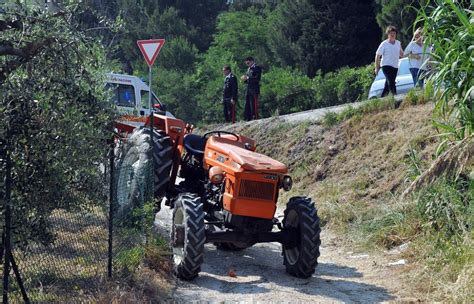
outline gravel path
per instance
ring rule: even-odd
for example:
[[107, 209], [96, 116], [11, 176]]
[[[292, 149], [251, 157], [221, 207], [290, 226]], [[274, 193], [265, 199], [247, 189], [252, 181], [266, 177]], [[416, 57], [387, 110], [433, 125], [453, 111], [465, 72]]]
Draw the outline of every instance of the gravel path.
[[[400, 283], [397, 277], [402, 272], [404, 265], [388, 266], [388, 262], [393, 262], [400, 259], [397, 253], [389, 253], [379, 256], [373, 256], [363, 253], [356, 253], [348, 251], [340, 246], [341, 241], [324, 229], [322, 235], [321, 255], [316, 272], [311, 279], [299, 279], [288, 275], [285, 271], [281, 254], [281, 245], [277, 243], [256, 244], [252, 247], [239, 252], [220, 251], [210, 244], [206, 245], [205, 250], [204, 263], [199, 277], [190, 282], [177, 280], [173, 296], [174, 301], [181, 303], [188, 302], [265, 302], [304, 303], [310, 302], [327, 303], [341, 302], [350, 303], [374, 303], [400, 300]], [[171, 210], [166, 206], [156, 217], [155, 224], [159, 232], [163, 235], [169, 235], [171, 219]], [[235, 272], [236, 277], [229, 276], [229, 271]]]

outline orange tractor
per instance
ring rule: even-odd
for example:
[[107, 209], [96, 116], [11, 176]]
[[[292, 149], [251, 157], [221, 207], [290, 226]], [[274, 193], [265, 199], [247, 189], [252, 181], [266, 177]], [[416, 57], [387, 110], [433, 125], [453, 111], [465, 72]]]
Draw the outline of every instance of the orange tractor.
[[[314, 273], [319, 255], [320, 237], [320, 224], [315, 206], [311, 199], [306, 197], [292, 197], [287, 204], [282, 224], [275, 216], [280, 189], [288, 191], [292, 188], [292, 180], [285, 165], [264, 155], [257, 153], [254, 140], [238, 134], [224, 131], [213, 131], [200, 135], [192, 134], [191, 129], [182, 120], [154, 113], [153, 124], [153, 142], [150, 146], [150, 128], [136, 126], [151, 125], [148, 117], [129, 119], [116, 122], [117, 131], [128, 137], [127, 144], [129, 148], [121, 150], [120, 162], [130, 162], [131, 159], [140, 160], [153, 149], [154, 195], [155, 199], [165, 197], [164, 203], [173, 209], [171, 241], [175, 271], [179, 278], [189, 280], [197, 276], [201, 267], [205, 243], [213, 243], [217, 248], [225, 250], [241, 250], [261, 242], [278, 242], [282, 244], [282, 253], [287, 272], [296, 277], [307, 278]], [[140, 196], [131, 186], [116, 191], [126, 191], [129, 195], [119, 195], [127, 200]]]

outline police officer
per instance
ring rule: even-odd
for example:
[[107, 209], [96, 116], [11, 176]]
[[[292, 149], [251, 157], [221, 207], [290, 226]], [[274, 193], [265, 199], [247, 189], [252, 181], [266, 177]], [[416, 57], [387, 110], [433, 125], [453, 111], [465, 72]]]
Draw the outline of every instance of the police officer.
[[260, 91], [260, 83], [262, 70], [255, 62], [254, 57], [248, 57], [245, 59], [245, 63], [248, 67], [248, 72], [240, 78], [247, 83], [246, 97], [246, 101], [244, 115], [247, 121], [254, 119], [258, 119], [258, 103]]
[[226, 65], [223, 68], [223, 72], [225, 76], [223, 94], [224, 117], [226, 122], [231, 122], [235, 123], [235, 111], [238, 95], [238, 87], [237, 78], [232, 74], [230, 66]]

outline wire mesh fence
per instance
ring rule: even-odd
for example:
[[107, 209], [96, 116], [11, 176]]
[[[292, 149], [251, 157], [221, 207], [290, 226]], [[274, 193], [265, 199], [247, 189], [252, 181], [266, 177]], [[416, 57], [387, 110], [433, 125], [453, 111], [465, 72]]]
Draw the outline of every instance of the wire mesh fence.
[[112, 237], [113, 241], [113, 250], [112, 254], [113, 270], [121, 273], [134, 271], [144, 257], [148, 223], [152, 222], [153, 210], [151, 203], [153, 199], [153, 183], [154, 173], [153, 168], [152, 149], [149, 136], [145, 129], [132, 134], [132, 136], [126, 140], [121, 140], [117, 142], [115, 150], [114, 183], [114, 206], [113, 229]]
[[[92, 300], [99, 290], [106, 276], [108, 247], [107, 212], [103, 207], [94, 206], [89, 209], [72, 211], [60, 210], [54, 210], [48, 220], [50, 226], [53, 233], [53, 241], [48, 244], [32, 243], [25, 247], [13, 244], [13, 256], [17, 263], [26, 292], [30, 301], [35, 302], [79, 302]], [[18, 280], [12, 278], [10, 288], [10, 298], [12, 302], [23, 302]]]
[[[145, 131], [138, 131], [126, 140], [116, 139], [108, 160], [104, 158], [104, 163], [100, 165], [104, 174], [104, 192], [109, 194], [108, 200], [100, 202], [89, 202], [82, 207], [52, 210], [45, 222], [45, 226], [52, 233], [46, 242], [26, 240], [16, 237], [15, 232], [21, 228], [13, 225], [1, 224], [0, 254], [1, 260], [0, 271], [4, 279], [0, 287], [4, 300], [14, 303], [31, 302], [89, 302], [97, 300], [99, 295], [104, 289], [108, 277], [133, 273], [142, 261], [145, 253], [146, 235], [153, 217], [153, 187], [154, 177], [152, 151], [149, 137]], [[15, 204], [5, 196], [7, 184], [11, 182], [6, 175], [5, 182], [0, 187], [0, 215], [1, 223], [7, 223], [6, 219], [13, 217], [15, 212], [7, 213], [7, 204], [14, 212]]]

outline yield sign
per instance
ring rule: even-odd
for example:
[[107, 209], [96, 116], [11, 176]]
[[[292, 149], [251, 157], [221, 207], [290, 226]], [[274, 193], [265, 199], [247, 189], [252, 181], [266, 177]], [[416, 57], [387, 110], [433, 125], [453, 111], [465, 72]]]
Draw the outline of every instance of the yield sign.
[[152, 66], [156, 58], [165, 42], [165, 39], [152, 39], [150, 40], [141, 40], [137, 41], [138, 47], [139, 45], [140, 50], [149, 66]]

